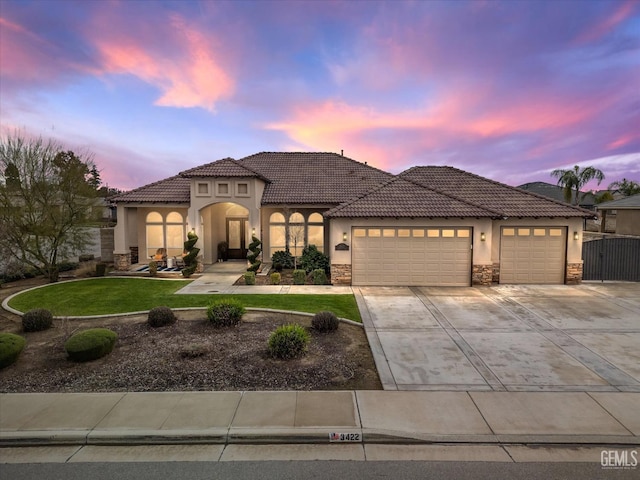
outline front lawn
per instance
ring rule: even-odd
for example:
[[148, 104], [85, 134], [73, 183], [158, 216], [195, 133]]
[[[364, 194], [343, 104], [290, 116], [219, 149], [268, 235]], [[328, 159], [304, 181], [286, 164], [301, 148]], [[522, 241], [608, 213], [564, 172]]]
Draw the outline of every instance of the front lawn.
[[247, 307], [266, 308], [314, 313], [323, 310], [333, 311], [337, 316], [361, 322], [361, 318], [353, 295], [254, 294], [226, 295], [202, 295], [198, 294], [176, 295], [176, 291], [188, 284], [179, 280], [157, 280], [141, 278], [102, 278], [78, 281], [57, 283], [22, 293], [13, 298], [9, 303], [12, 308], [25, 312], [34, 308], [46, 308], [56, 316], [75, 316], [116, 314], [149, 310], [155, 306], [165, 305], [172, 308], [191, 307], [205, 307], [214, 299], [236, 298]]

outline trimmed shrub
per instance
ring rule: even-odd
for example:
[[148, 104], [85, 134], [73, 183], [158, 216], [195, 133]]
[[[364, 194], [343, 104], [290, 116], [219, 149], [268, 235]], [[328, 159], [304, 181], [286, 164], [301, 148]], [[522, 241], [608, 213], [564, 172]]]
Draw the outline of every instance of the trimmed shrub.
[[53, 315], [49, 310], [43, 309], [32, 309], [24, 314], [22, 317], [22, 323], [23, 331], [28, 332], [33, 332], [45, 330], [51, 327], [53, 322]]
[[262, 262], [258, 258], [262, 252], [261, 247], [262, 243], [254, 234], [252, 237], [252, 241], [248, 247], [249, 253], [247, 254], [247, 258], [251, 266], [246, 270], [253, 272], [257, 272]]
[[311, 338], [309, 332], [304, 328], [297, 324], [289, 324], [278, 327], [270, 336], [268, 342], [268, 349], [271, 356], [275, 358], [288, 359], [299, 356], [305, 353]]
[[96, 275], [97, 277], [101, 277], [105, 276], [107, 266], [106, 263], [101, 262], [96, 264]]
[[311, 322], [313, 328], [321, 332], [328, 332], [333, 331], [338, 329], [339, 325], [339, 320], [336, 315], [332, 312], [328, 311], [322, 311], [315, 314]]
[[297, 269], [293, 271], [293, 281], [294, 285], [304, 285], [306, 280], [306, 271], [302, 269]]
[[313, 270], [312, 275], [314, 285], [326, 285], [327, 283], [327, 277], [325, 271], [321, 269], [315, 269], [317, 270]]
[[290, 269], [294, 268], [294, 259], [289, 251], [277, 251], [273, 253], [271, 258], [273, 265], [279, 264], [281, 267], [281, 269]]
[[77, 362], [86, 362], [100, 358], [108, 354], [112, 351], [118, 336], [114, 331], [103, 328], [95, 328], [82, 331], [73, 335], [65, 342], [64, 347], [70, 360]]
[[270, 277], [271, 283], [274, 285], [279, 285], [281, 281], [281, 275], [279, 272], [275, 272], [270, 275]]
[[181, 272], [185, 278], [189, 278], [194, 273], [195, 273], [198, 267], [198, 262], [197, 257], [199, 253], [200, 249], [194, 246], [198, 240], [198, 236], [193, 232], [189, 231], [187, 235], [187, 240], [183, 244], [183, 253], [184, 251], [183, 259], [185, 266]]
[[149, 274], [151, 277], [155, 277], [157, 275], [157, 271], [158, 265], [157, 267], [157, 262], [153, 261], [150, 261], [149, 264]]
[[57, 267], [59, 272], [65, 272], [75, 270], [79, 267], [79, 263], [75, 262], [62, 262], [57, 265]]
[[220, 300], [212, 302], [207, 309], [207, 315], [208, 319], [215, 328], [237, 325], [240, 322], [245, 310], [244, 306], [237, 300], [233, 299], [229, 299], [227, 300]]
[[315, 245], [309, 245], [303, 249], [302, 256], [300, 260], [300, 268], [304, 269], [308, 274], [314, 270], [321, 269], [326, 273], [328, 273], [330, 268], [330, 260], [325, 254], [319, 251]]
[[21, 336], [9, 333], [0, 333], [0, 370], [14, 363], [26, 345], [26, 340]]
[[244, 280], [246, 285], [255, 285], [256, 281], [255, 271], [249, 271], [245, 273], [244, 274]]
[[276, 262], [274, 263], [273, 264], [273, 269], [278, 273], [282, 272], [283, 268], [283, 266], [281, 263], [277, 262]]
[[163, 306], [153, 307], [149, 312], [148, 317], [148, 324], [152, 327], [156, 328], [172, 324], [176, 322], [176, 317], [173, 311], [169, 307]]

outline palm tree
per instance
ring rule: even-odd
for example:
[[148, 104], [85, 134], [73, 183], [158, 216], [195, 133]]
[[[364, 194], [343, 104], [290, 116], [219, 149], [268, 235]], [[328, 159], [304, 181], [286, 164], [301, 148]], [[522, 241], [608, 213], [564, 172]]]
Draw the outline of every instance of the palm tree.
[[616, 190], [625, 196], [631, 196], [640, 193], [640, 185], [638, 182], [624, 178], [622, 180], [611, 183], [608, 187], [609, 190]]
[[584, 196], [584, 194], [580, 195], [580, 189], [591, 180], [596, 179], [598, 186], [604, 178], [604, 173], [600, 170], [593, 167], [585, 167], [581, 169], [577, 164], [571, 169], [556, 169], [551, 172], [551, 176], [558, 178], [557, 184], [563, 188], [564, 198], [567, 203], [571, 203], [574, 190], [575, 192], [574, 204], [577, 206]]

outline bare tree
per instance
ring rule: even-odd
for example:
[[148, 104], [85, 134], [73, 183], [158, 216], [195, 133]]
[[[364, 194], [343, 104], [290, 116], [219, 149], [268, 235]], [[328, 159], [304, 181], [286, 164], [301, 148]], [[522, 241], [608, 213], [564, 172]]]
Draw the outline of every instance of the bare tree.
[[89, 156], [78, 157], [73, 151], [65, 151], [61, 145], [52, 140], [32, 139], [16, 134], [1, 138], [0, 145], [0, 229], [4, 232], [0, 237], [0, 250], [23, 263], [31, 266], [47, 275], [50, 281], [55, 282], [59, 276], [59, 264], [74, 252], [81, 250], [92, 243], [84, 228], [94, 219], [93, 208], [96, 204], [96, 196], [99, 179], [95, 177], [97, 169]]

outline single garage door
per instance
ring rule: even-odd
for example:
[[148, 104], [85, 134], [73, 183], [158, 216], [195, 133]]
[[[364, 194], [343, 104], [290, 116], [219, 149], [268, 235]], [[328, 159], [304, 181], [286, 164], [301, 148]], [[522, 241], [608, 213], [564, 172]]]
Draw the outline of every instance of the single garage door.
[[564, 284], [566, 240], [566, 228], [562, 227], [503, 227], [501, 234], [500, 267], [500, 283], [511, 284]]
[[471, 274], [471, 228], [402, 228], [368, 227], [352, 229], [352, 285], [415, 286], [469, 286]]

